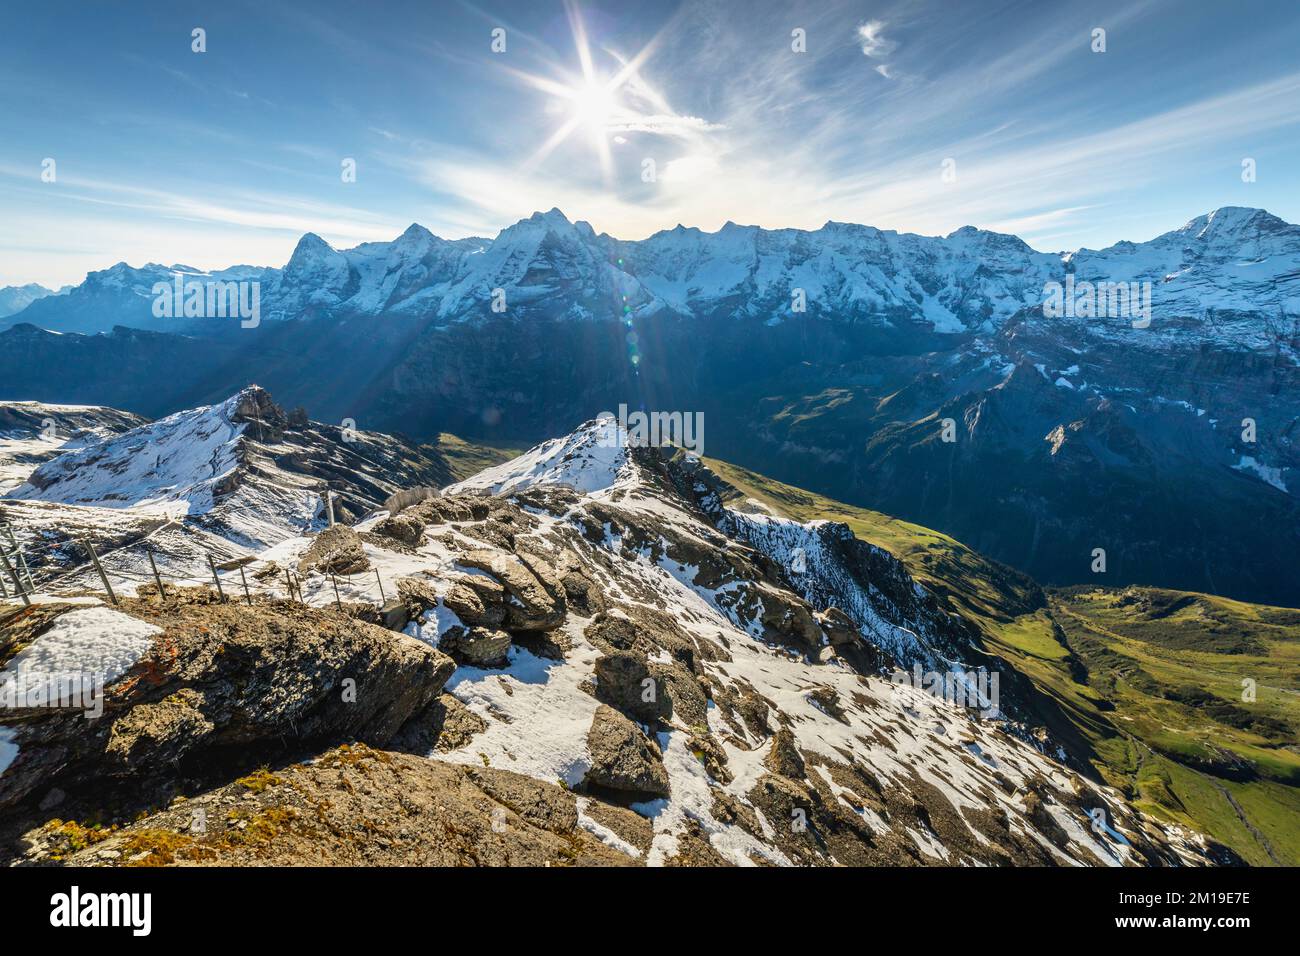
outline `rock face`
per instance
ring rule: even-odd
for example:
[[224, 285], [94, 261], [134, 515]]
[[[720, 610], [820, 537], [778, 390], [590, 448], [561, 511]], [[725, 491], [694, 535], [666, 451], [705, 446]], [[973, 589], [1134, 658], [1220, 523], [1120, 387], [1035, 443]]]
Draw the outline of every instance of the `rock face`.
[[673, 711], [672, 701], [662, 681], [656, 679], [643, 657], [628, 651], [616, 651], [600, 658], [595, 664], [596, 694], [598, 698], [623, 713], [645, 722], [654, 722], [670, 716]]
[[375, 533], [389, 537], [409, 546], [416, 546], [420, 541], [426, 524], [415, 515], [407, 513], [391, 515], [375, 526]]
[[[168, 777], [179, 767], [210, 769], [226, 764], [236, 766], [261, 752], [277, 753], [289, 745], [341, 739], [384, 743], [411, 717], [435, 700], [454, 668], [452, 660], [427, 645], [361, 621], [291, 603], [224, 604], [208, 589], [177, 590], [166, 604], [124, 599], [119, 610], [161, 628], [152, 648], [127, 674], [107, 684], [104, 717], [87, 721], [79, 711], [37, 710], [23, 712], [13, 726], [20, 756], [0, 777], [0, 811], [56, 785], [69, 792], [116, 781], [124, 784]], [[33, 611], [12, 611], [0, 618], [0, 630], [19, 631]], [[57, 617], [47, 605], [34, 607], [47, 628]]]
[[632, 722], [610, 707], [603, 705], [596, 710], [587, 740], [593, 764], [585, 779], [586, 784], [642, 796], [667, 796], [671, 790], [669, 779], [658, 747]]
[[457, 626], [445, 631], [438, 645], [460, 663], [477, 667], [497, 667], [505, 664], [511, 644], [511, 636], [507, 633], [479, 627], [465, 628]]

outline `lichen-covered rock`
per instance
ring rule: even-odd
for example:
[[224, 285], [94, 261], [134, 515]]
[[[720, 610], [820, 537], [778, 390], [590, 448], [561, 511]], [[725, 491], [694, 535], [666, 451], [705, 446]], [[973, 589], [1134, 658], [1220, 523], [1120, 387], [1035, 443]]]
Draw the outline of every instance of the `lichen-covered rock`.
[[[373, 749], [363, 745], [341, 745], [326, 750], [309, 762], [293, 763], [204, 792], [97, 837], [93, 846], [71, 847], [64, 831], [52, 823], [28, 832], [25, 843], [36, 848], [25, 858], [30, 862], [47, 861], [55, 851], [70, 851], [63, 861], [74, 866], [171, 865], [260, 866], [316, 865], [339, 866], [626, 866], [642, 862], [633, 855], [606, 845], [579, 823], [578, 797], [556, 785], [502, 769], [460, 766], [417, 755]], [[202, 810], [206, 827], [197, 832], [192, 824]]]

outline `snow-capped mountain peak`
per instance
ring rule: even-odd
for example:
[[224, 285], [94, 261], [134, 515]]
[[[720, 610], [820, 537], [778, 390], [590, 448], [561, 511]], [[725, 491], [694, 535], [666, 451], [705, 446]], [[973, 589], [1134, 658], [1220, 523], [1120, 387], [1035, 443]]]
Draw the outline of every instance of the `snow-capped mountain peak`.
[[567, 435], [541, 443], [517, 457], [446, 488], [448, 494], [483, 491], [494, 494], [512, 493], [535, 487], [563, 486], [587, 493], [608, 489], [633, 479], [633, 466], [629, 457], [627, 432], [615, 419], [602, 417], [585, 423]]
[[120, 508], [163, 506], [182, 514], [200, 514], [209, 511], [239, 463], [239, 439], [256, 415], [265, 393], [252, 386], [220, 404], [181, 412], [67, 453], [40, 467], [20, 486], [9, 493], [12, 498]]

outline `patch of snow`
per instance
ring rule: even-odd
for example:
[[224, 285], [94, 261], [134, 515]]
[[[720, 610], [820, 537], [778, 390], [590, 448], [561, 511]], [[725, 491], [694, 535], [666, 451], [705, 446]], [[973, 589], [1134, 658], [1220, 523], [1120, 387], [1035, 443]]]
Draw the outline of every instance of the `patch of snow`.
[[34, 675], [89, 674], [101, 679], [105, 685], [127, 673], [150, 649], [161, 628], [104, 606], [76, 608], [60, 615], [48, 629], [11, 659], [0, 675], [18, 676], [25, 673]]
[[0, 774], [1, 776], [16, 759], [19, 752], [19, 746], [15, 743], [16, 733], [11, 727], [0, 726]]
[[1237, 464], [1233, 465], [1234, 470], [1253, 473], [1267, 483], [1284, 492], [1289, 492], [1283, 477], [1283, 470], [1279, 467], [1267, 465], [1250, 456], [1242, 455]]

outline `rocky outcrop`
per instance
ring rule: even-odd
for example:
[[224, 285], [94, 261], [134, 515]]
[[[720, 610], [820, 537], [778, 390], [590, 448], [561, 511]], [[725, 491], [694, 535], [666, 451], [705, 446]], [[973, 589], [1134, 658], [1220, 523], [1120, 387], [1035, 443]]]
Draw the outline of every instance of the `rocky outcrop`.
[[[20, 750], [17, 760], [0, 776], [0, 811], [56, 787], [70, 792], [122, 782], [144, 795], [152, 784], [189, 772], [208, 773], [316, 741], [359, 740], [381, 745], [437, 697], [455, 667], [451, 659], [423, 643], [343, 615], [282, 601], [259, 601], [252, 606], [222, 603], [209, 589], [173, 589], [166, 603], [123, 598], [119, 610], [162, 629], [149, 652], [126, 673], [106, 686], [103, 717], [87, 720], [80, 711], [40, 709], [19, 712], [17, 721], [7, 719]], [[20, 630], [31, 612], [17, 610], [0, 619], [0, 630]], [[55, 605], [44, 605], [38, 613], [49, 617]]]
[[408, 512], [404, 513], [391, 515], [380, 522], [374, 527], [374, 533], [390, 538], [408, 546], [414, 547], [420, 543], [426, 524], [417, 516]]
[[314, 571], [344, 575], [358, 574], [370, 569], [370, 563], [364, 552], [361, 537], [352, 529], [343, 525], [334, 525], [323, 530], [316, 536], [311, 546], [298, 562], [298, 571], [304, 574]]
[[655, 679], [643, 657], [629, 651], [616, 651], [598, 659], [595, 668], [597, 698], [625, 714], [643, 722], [654, 722], [672, 715], [672, 702], [662, 682]]
[[[405, 866], [627, 866], [640, 862], [634, 855], [609, 847], [581, 825], [577, 797], [558, 786], [504, 770], [454, 765], [421, 756], [378, 750], [359, 744], [329, 748], [310, 762], [277, 765], [174, 803], [128, 824], [92, 830], [58, 820], [30, 829], [20, 838], [18, 859], [25, 862], [59, 861], [76, 866], [246, 865]], [[610, 814], [635, 815], [610, 807]]]
[[782, 728], [773, 737], [770, 749], [763, 763], [774, 774], [797, 780], [805, 776], [805, 762], [797, 747], [794, 736], [788, 729]]
[[549, 630], [562, 624], [566, 613], [565, 592], [553, 569], [537, 558], [527, 559], [519, 555], [475, 549], [459, 556], [458, 561], [461, 565], [486, 572], [499, 581], [513, 600], [506, 604], [505, 626], [510, 629], [529, 630]]
[[512, 644], [511, 635], [505, 632], [486, 628], [453, 626], [442, 635], [438, 646], [459, 663], [477, 667], [498, 667], [506, 663], [509, 650]]
[[462, 621], [471, 626], [493, 628], [501, 626], [506, 621], [508, 598], [504, 587], [494, 579], [479, 575], [463, 575], [454, 579], [443, 595], [443, 601]]

